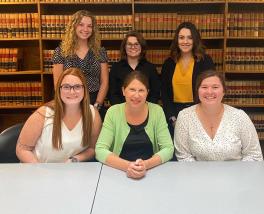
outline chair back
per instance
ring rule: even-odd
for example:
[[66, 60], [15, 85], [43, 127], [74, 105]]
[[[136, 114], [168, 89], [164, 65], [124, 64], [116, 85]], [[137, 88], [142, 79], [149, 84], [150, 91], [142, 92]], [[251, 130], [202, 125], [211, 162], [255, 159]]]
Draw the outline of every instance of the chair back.
[[23, 123], [19, 123], [19, 124], [14, 125], [4, 130], [0, 135], [0, 163], [18, 163], [20, 162], [17, 157], [16, 154], [16, 146], [19, 135], [22, 128], [24, 124]]

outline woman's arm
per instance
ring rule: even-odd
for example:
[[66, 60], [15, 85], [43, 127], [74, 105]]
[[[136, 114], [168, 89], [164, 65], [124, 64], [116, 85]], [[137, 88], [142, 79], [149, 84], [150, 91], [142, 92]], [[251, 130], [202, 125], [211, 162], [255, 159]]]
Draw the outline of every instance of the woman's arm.
[[120, 62], [117, 62], [112, 65], [109, 75], [109, 98], [111, 105], [117, 104], [122, 102], [121, 98], [119, 98], [123, 96], [120, 92], [121, 90], [121, 85], [119, 84], [118, 83], [117, 77], [119, 72], [119, 69], [121, 69]]
[[163, 63], [161, 73], [161, 99], [163, 104], [163, 108], [166, 115], [167, 120], [168, 119], [173, 116], [176, 116], [172, 114], [174, 111], [172, 109], [172, 102], [171, 97], [173, 92], [169, 89], [172, 87], [171, 76], [172, 69], [174, 69], [176, 64], [175, 63], [171, 58], [169, 58]]
[[189, 122], [185, 120], [187, 120], [184, 116], [182, 112], [181, 111], [178, 115], [178, 116], [175, 127], [174, 136], [174, 141], [176, 157], [177, 157], [178, 161], [195, 161], [195, 159], [191, 153], [189, 146], [188, 137], [189, 133], [188, 132], [187, 123]]
[[16, 148], [16, 154], [20, 161], [26, 163], [37, 163], [39, 162], [36, 156], [33, 152], [33, 151], [40, 136], [41, 135], [45, 119], [45, 106], [41, 107], [31, 115], [25, 123], [23, 127], [19, 136]]
[[149, 77], [150, 91], [148, 97], [148, 101], [154, 103], [158, 103], [158, 102], [160, 98], [161, 83], [160, 78], [159, 76], [156, 68], [154, 64], [149, 72]]
[[99, 114], [97, 110], [95, 108], [95, 118], [94, 118], [92, 130], [90, 144], [89, 142], [89, 147], [80, 153], [76, 155], [73, 156], [79, 160], [77, 161], [84, 161], [89, 160], [93, 158], [94, 158], [95, 154], [95, 148], [96, 142], [100, 133], [100, 132], [102, 125], [101, 119]]
[[[173, 156], [174, 148], [172, 140], [169, 132], [168, 127], [163, 110], [160, 106], [156, 106], [159, 107], [155, 109], [155, 118], [156, 116], [155, 122], [155, 126], [154, 130], [156, 138], [155, 140], [159, 150], [151, 159], [148, 168], [151, 168], [159, 164], [164, 163], [170, 160]], [[154, 157], [157, 156], [159, 157]]]
[[96, 103], [103, 104], [104, 102], [104, 100], [107, 94], [109, 85], [109, 78], [108, 63], [101, 63], [101, 67], [100, 82], [100, 88], [97, 96]]
[[61, 53], [62, 51], [60, 47], [57, 47], [54, 51], [53, 57], [52, 58], [53, 64], [53, 68], [52, 70], [53, 74], [54, 88], [56, 88], [56, 85], [58, 80], [60, 76], [63, 71], [63, 67], [65, 59], [62, 55]]
[[56, 87], [56, 85], [60, 76], [63, 71], [63, 64], [54, 64], [53, 67], [52, 71], [53, 73], [53, 78], [54, 86], [54, 90]]
[[244, 111], [241, 111], [242, 113], [238, 121], [241, 120], [239, 127], [241, 128], [240, 133], [241, 133], [240, 138], [241, 136], [242, 150], [242, 161], [262, 161], [263, 159], [262, 153], [260, 145], [258, 136], [255, 128], [254, 125], [251, 120], [248, 116]]

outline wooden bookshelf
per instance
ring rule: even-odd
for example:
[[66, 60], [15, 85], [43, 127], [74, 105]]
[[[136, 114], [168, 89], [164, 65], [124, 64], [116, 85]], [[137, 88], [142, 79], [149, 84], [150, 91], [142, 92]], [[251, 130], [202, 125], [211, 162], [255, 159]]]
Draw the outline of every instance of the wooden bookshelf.
[[[249, 80], [264, 81], [264, 58], [261, 58], [264, 47], [264, 1], [207, 0], [144, 0], [81, 0], [77, 2], [73, 0], [64, 1], [40, 0], [25, 1], [17, 0], [10, 1], [0, 0], [0, 18], [5, 21], [0, 22], [0, 48], [18, 48], [21, 52], [21, 60], [19, 57], [17, 70], [12, 72], [0, 72], [0, 82], [21, 81], [39, 81], [41, 85], [41, 105], [53, 98], [53, 82], [51, 68], [51, 62], [52, 52], [59, 44], [63, 36], [63, 28], [57, 28], [59, 24], [66, 25], [68, 16], [81, 9], [90, 10], [96, 15], [99, 27], [102, 31], [102, 44], [108, 52], [111, 64], [119, 59], [118, 51], [122, 40], [128, 30], [135, 29], [142, 32], [148, 44], [147, 58], [155, 64], [159, 71], [163, 62], [168, 55], [170, 44], [177, 26], [181, 21], [191, 21], [195, 23], [200, 31], [208, 52], [213, 58], [219, 70], [223, 70], [228, 81], [245, 81]], [[14, 123], [23, 121], [37, 106], [28, 105], [4, 106], [0, 105], [0, 131]], [[244, 104], [230, 103], [237, 107], [246, 108], [253, 112], [263, 108], [264, 104]], [[23, 24], [16, 26], [20, 17]], [[234, 54], [231, 50], [238, 51]], [[261, 89], [257, 92], [262, 93]], [[27, 14], [36, 14], [31, 16]]]

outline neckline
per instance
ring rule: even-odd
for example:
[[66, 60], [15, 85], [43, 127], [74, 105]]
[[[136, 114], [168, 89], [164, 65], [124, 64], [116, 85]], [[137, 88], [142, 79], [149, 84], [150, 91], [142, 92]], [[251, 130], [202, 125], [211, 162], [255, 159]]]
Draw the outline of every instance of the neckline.
[[82, 61], [86, 59], [90, 50], [89, 48], [84, 57], [84, 58], [79, 57], [75, 52], [75, 54], [79, 60], [83, 60]]
[[76, 126], [77, 128], [82, 120], [82, 117], [80, 117], [80, 118], [73, 128], [71, 129], [70, 130], [66, 124], [65, 124], [63, 120], [62, 121], [63, 126], [65, 127], [68, 132], [73, 132], [76, 128]]
[[219, 131], [220, 129], [221, 131], [223, 121], [224, 121], [226, 109], [224, 103], [223, 106], [223, 113], [218, 126], [214, 136], [213, 137], [213, 138], [210, 137], [203, 125], [200, 119], [196, 110], [196, 109], [198, 105], [199, 104], [195, 105], [194, 113], [195, 115], [196, 120], [199, 124], [200, 127], [202, 131], [205, 135], [206, 137], [210, 139], [210, 141], [214, 142], [218, 135]]

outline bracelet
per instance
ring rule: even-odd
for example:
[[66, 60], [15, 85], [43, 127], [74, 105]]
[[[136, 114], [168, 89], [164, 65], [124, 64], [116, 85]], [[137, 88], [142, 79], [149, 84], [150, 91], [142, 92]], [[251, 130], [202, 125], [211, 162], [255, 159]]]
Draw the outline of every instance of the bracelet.
[[94, 102], [94, 107], [98, 110], [100, 110], [102, 106], [102, 104], [96, 102], [95, 104]]
[[169, 118], [169, 120], [172, 124], [173, 123], [177, 120], [175, 116], [173, 116]]
[[69, 158], [71, 161], [72, 162], [79, 162], [78, 158], [77, 158], [73, 156]]

